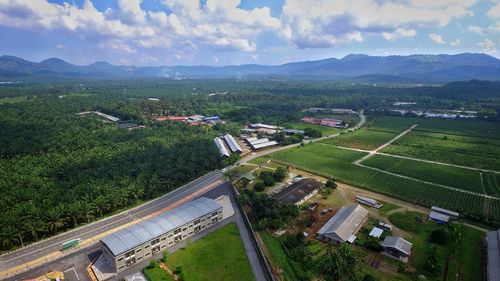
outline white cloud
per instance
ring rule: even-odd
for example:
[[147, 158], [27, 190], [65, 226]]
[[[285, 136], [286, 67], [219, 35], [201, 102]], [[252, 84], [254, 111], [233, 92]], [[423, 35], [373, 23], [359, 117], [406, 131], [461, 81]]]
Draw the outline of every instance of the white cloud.
[[492, 25], [487, 29], [490, 31], [494, 33], [500, 33], [500, 22], [496, 22], [496, 23]]
[[284, 37], [301, 48], [328, 47], [344, 42], [357, 41], [362, 41], [365, 34], [375, 33], [380, 34], [387, 40], [394, 40], [399, 37], [412, 36], [412, 30], [429, 27], [444, 27], [453, 19], [474, 14], [468, 8], [478, 1], [470, 0], [453, 1], [449, 0], [409, 0], [401, 1], [379, 0], [338, 0], [334, 2], [329, 0], [316, 0], [312, 1], [294, 0], [287, 0], [283, 8], [282, 23], [283, 27], [282, 32]]
[[447, 44], [447, 42], [443, 39], [441, 35], [434, 33], [430, 33], [429, 35], [430, 39], [436, 43], [443, 45]]
[[486, 38], [484, 40], [476, 44], [481, 50], [482, 52], [490, 54], [495, 54], [497, 50], [496, 47], [496, 43], [491, 40], [492, 39]]
[[[180, 1], [166, 0], [162, 2], [170, 12], [168, 14], [162, 11], [144, 11], [141, 6], [142, 0], [118, 0], [118, 8], [114, 9], [108, 8], [104, 11], [100, 11], [95, 8], [91, 0], [85, 0], [81, 7], [68, 1], [62, 4], [51, 3], [46, 0], [0, 0], [0, 25], [37, 31], [46, 30], [66, 33], [93, 42], [100, 48], [127, 53], [135, 53], [137, 48], [150, 48], [171, 49], [176, 46], [174, 57], [181, 57], [183, 52], [191, 51], [196, 53], [198, 45], [202, 44], [210, 48], [228, 49], [244, 51], [255, 51], [257, 47], [256, 43], [258, 35], [265, 31], [278, 30], [281, 25], [279, 19], [271, 16], [269, 7], [254, 8], [249, 10], [239, 8], [240, 0], [207, 0], [202, 6], [199, 0], [186, 0]], [[177, 49], [187, 46], [187, 49], [181, 52]]]
[[460, 46], [461, 42], [461, 41], [460, 39], [456, 39], [452, 41], [450, 41], [450, 44], [449, 42], [450, 46], [456, 47]]
[[66, 45], [62, 44], [58, 44], [57, 43], [56, 48], [62, 50], [67, 50], [68, 48]]
[[500, 18], [500, 3], [498, 3], [490, 9], [487, 14], [492, 18]]
[[484, 35], [483, 30], [484, 29], [478, 26], [468, 26], [467, 29], [469, 31], [480, 35]]
[[382, 35], [385, 39], [389, 41], [393, 41], [399, 38], [404, 37], [411, 37], [415, 36], [417, 32], [416, 31], [415, 29], [408, 29], [398, 28], [393, 32], [383, 32]]

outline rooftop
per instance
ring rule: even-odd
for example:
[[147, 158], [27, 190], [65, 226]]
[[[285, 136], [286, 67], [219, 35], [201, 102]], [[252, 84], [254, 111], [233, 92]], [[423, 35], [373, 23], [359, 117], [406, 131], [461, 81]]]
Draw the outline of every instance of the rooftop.
[[285, 188], [275, 195], [275, 197], [280, 203], [285, 204], [294, 204], [300, 201], [315, 190], [319, 188], [324, 184], [314, 179], [303, 179], [296, 182]]
[[493, 231], [488, 232], [486, 237], [487, 249], [487, 268], [488, 280], [500, 280], [500, 228], [499, 230]]
[[210, 198], [201, 197], [192, 201], [187, 202], [171, 210], [147, 220], [145, 220], [120, 230], [101, 239], [101, 242], [107, 246], [114, 256], [117, 256], [140, 245], [177, 228], [196, 219], [219, 209], [222, 206]]
[[412, 246], [413, 244], [400, 237], [392, 236], [387, 236], [382, 243], [381, 246], [386, 247], [394, 248], [406, 254], [406, 255], [410, 255]]
[[316, 233], [325, 235], [332, 234], [340, 239], [340, 240], [345, 241], [355, 232], [364, 221], [368, 215], [368, 211], [364, 208], [357, 204], [349, 206], [344, 206]]

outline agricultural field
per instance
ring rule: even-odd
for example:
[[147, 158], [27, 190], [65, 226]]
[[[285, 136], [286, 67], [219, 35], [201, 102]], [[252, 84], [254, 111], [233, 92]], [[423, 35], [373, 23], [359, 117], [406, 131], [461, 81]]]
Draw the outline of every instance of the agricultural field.
[[478, 171], [454, 167], [428, 163], [382, 155], [374, 155], [361, 163], [361, 164], [372, 167], [426, 181], [445, 185], [482, 194], [484, 191], [481, 181], [481, 177]]
[[476, 219], [493, 220], [500, 221], [500, 200], [490, 199], [476, 195], [444, 188], [434, 184], [429, 184], [419, 181], [400, 177], [367, 168], [357, 166], [351, 163], [367, 154], [366, 153], [347, 150], [319, 144], [309, 144], [303, 147], [299, 147], [273, 153], [269, 157], [279, 163], [284, 163], [292, 165], [299, 169], [326, 177], [331, 177], [339, 181], [411, 202], [419, 205], [428, 206], [435, 205], [454, 210]]
[[500, 131], [498, 127], [498, 123], [484, 121], [474, 120], [453, 120], [435, 119], [431, 119], [415, 118], [415, 120], [418, 120], [419, 126], [414, 130], [419, 131], [430, 132], [434, 132], [452, 135], [458, 135], [482, 138], [489, 139], [500, 139]]
[[[167, 266], [172, 269], [181, 266], [185, 275], [185, 280], [228, 280], [255, 280], [237, 227], [235, 223], [231, 223], [209, 234], [197, 241], [174, 253], [167, 258]], [[219, 249], [225, 249], [223, 252]]]
[[342, 146], [352, 148], [368, 150], [373, 150], [379, 147], [385, 143], [389, 141], [397, 135], [397, 133], [388, 132], [384, 131], [377, 131], [364, 128], [354, 132], [350, 132], [339, 136], [338, 137], [322, 140], [321, 143], [329, 144], [337, 146]]
[[[411, 157], [460, 165], [493, 170], [499, 169], [500, 165], [500, 139], [490, 139], [457, 135], [451, 135], [418, 131], [412, 131], [382, 150], [382, 152], [386, 153]], [[419, 129], [420, 125], [416, 129]]]
[[376, 116], [378, 117], [371, 118], [367, 121], [366, 126], [369, 130], [380, 131], [390, 132], [395, 133], [399, 133], [407, 129], [413, 125], [420, 122], [422, 119], [417, 118], [393, 117], [395, 116]]
[[317, 125], [311, 124], [306, 124], [298, 122], [289, 122], [284, 125], [284, 127], [294, 129], [303, 130], [307, 128], [313, 129], [321, 131], [323, 136], [326, 136], [335, 134], [345, 130], [342, 129], [331, 127]]
[[491, 173], [481, 173], [481, 175], [483, 179], [484, 188], [487, 194], [494, 196], [500, 197], [500, 176], [499, 174]]

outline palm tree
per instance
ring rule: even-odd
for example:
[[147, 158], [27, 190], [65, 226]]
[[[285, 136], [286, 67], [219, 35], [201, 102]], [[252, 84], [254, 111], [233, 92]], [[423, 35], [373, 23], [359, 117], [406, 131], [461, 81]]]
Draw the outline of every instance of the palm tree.
[[0, 233], [0, 236], [1, 244], [3, 248], [7, 249], [11, 248], [19, 242], [17, 230], [13, 226], [7, 225], [4, 227], [2, 227], [2, 229]]
[[94, 201], [95, 206], [98, 213], [99, 213], [99, 217], [102, 217], [104, 212], [108, 210], [109, 210], [109, 202], [107, 198], [101, 195], [99, 195]]
[[45, 216], [46, 224], [47, 224], [47, 228], [50, 232], [54, 234], [55, 233], [61, 228], [64, 226], [64, 221], [61, 217], [62, 214], [61, 214], [57, 208], [53, 208], [48, 210]]
[[45, 224], [38, 218], [34, 218], [36, 219], [32, 219], [24, 221], [23, 228], [33, 237], [35, 241], [38, 240], [38, 233], [44, 232], [46, 231]]

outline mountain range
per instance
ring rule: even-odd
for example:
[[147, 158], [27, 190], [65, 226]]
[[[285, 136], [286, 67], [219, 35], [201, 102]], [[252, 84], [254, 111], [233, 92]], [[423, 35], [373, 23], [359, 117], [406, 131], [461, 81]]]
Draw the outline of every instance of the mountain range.
[[454, 55], [371, 56], [359, 54], [352, 54], [340, 59], [332, 58], [321, 60], [296, 62], [277, 65], [264, 65], [252, 64], [221, 66], [127, 66], [112, 65], [106, 62], [97, 62], [93, 64], [83, 66], [71, 64], [58, 58], [51, 58], [38, 63], [29, 61], [13, 56], [0, 56], [0, 77], [6, 78], [39, 77], [98, 78], [104, 79], [142, 77], [198, 78], [263, 77], [280, 77], [314, 79], [325, 79], [350, 81], [411, 82], [444, 82], [475, 79], [486, 80], [500, 80], [500, 59], [484, 54], [463, 53]]

